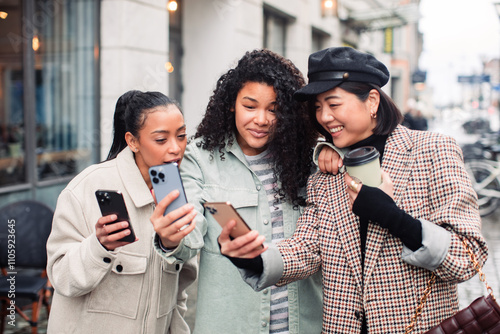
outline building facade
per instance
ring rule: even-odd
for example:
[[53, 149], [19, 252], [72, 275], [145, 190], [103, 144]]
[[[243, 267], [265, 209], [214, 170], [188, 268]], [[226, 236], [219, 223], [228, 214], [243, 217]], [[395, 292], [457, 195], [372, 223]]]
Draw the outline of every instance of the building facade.
[[331, 46], [351, 46], [373, 54], [387, 65], [393, 77], [385, 89], [402, 109], [416, 93], [411, 81], [411, 74], [417, 70], [422, 39], [418, 31], [418, 1], [404, 0], [371, 1], [365, 0], [183, 0], [175, 1], [143, 0], [0, 0], [0, 204], [30, 198], [40, 200], [54, 207], [58, 195], [70, 179], [87, 166], [105, 158], [111, 143], [114, 106], [119, 96], [130, 89], [161, 91], [179, 101], [183, 107], [189, 135], [193, 134], [202, 116], [217, 79], [247, 51], [257, 48], [268, 48], [292, 60], [306, 76], [307, 72], [307, 59], [310, 53]]

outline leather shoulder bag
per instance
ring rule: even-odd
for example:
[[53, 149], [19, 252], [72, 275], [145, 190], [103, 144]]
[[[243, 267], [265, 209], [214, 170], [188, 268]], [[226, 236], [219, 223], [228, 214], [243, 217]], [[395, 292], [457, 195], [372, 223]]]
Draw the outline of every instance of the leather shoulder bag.
[[[475, 300], [467, 307], [461, 310], [452, 316], [444, 320], [439, 324], [428, 331], [424, 334], [451, 334], [455, 333], [466, 334], [500, 334], [500, 308], [493, 295], [493, 291], [486, 281], [485, 276], [480, 265], [470, 247], [464, 240], [461, 240], [470, 257], [476, 271], [478, 272], [480, 279], [486, 286], [489, 295], [480, 297]], [[433, 273], [423, 294], [409, 325], [405, 328], [405, 334], [408, 334], [412, 332], [416, 324], [428, 297], [436, 280], [436, 275]]]

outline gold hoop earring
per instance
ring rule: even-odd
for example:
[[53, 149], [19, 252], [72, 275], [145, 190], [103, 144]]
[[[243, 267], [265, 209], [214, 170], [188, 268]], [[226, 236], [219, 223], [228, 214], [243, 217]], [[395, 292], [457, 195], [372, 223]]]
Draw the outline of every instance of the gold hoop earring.
[[378, 118], [377, 117], [377, 113], [376, 112], [372, 112], [371, 114], [370, 112], [370, 116], [374, 119]]

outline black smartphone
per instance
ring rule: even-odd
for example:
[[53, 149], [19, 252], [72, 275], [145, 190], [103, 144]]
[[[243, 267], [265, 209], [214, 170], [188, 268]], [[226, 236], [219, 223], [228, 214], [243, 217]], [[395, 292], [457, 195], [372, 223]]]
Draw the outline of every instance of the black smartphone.
[[236, 220], [236, 226], [232, 230], [230, 234], [231, 238], [235, 238], [245, 234], [251, 231], [251, 229], [241, 216], [240, 216], [236, 210], [230, 202], [206, 202], [203, 204], [206, 210], [207, 210], [219, 224], [222, 228], [231, 220]]
[[[136, 238], [128, 213], [122, 193], [120, 191], [110, 190], [97, 190], [95, 193], [102, 215], [103, 216], [114, 214], [118, 217], [116, 221], [111, 223], [112, 224], [117, 222], [126, 221], [129, 223], [128, 229], [129, 229], [131, 233], [118, 241], [130, 242], [134, 242]], [[117, 233], [126, 229], [122, 229], [113, 233]]]
[[150, 166], [149, 173], [157, 202], [159, 202], [172, 191], [176, 189], [179, 191], [179, 196], [169, 205], [167, 207], [164, 213], [165, 216], [170, 212], [188, 203], [185, 193], [177, 163], [173, 162], [165, 164], [151, 167]]

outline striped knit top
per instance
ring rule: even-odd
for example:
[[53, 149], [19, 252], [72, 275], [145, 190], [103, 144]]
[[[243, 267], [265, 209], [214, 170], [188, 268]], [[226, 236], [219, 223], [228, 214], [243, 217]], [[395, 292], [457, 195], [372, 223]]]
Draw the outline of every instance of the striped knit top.
[[[271, 155], [267, 150], [255, 156], [245, 156], [251, 168], [260, 180], [266, 191], [269, 207], [271, 213], [272, 227], [272, 242], [276, 243], [284, 239], [284, 229], [283, 214], [281, 200], [276, 196], [277, 192], [275, 191], [276, 181], [273, 175]], [[271, 301], [270, 328], [269, 333], [289, 333], [288, 306], [288, 294], [287, 285], [281, 287], [271, 286]]]

